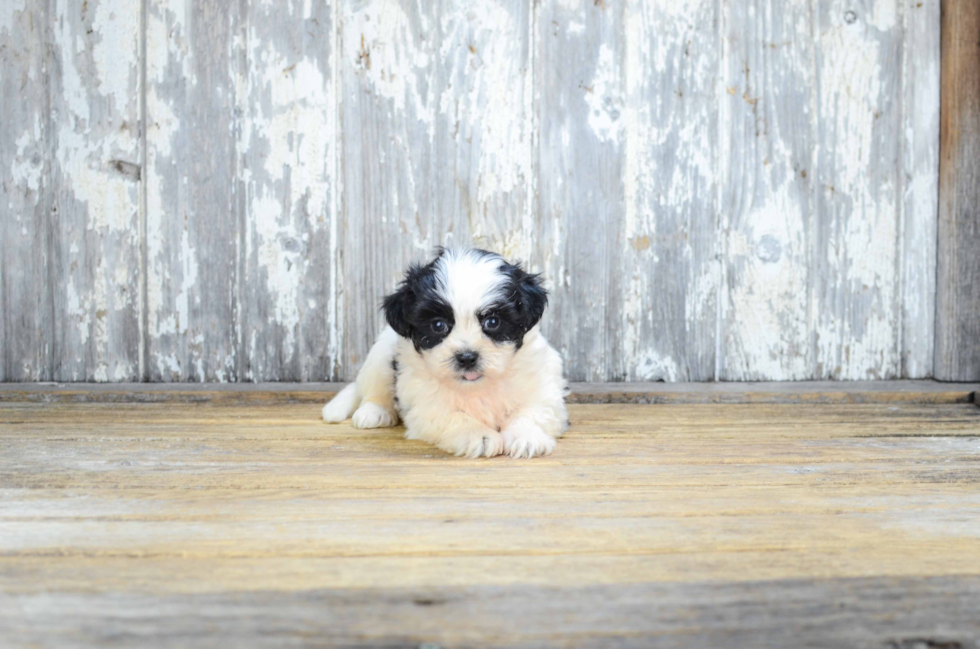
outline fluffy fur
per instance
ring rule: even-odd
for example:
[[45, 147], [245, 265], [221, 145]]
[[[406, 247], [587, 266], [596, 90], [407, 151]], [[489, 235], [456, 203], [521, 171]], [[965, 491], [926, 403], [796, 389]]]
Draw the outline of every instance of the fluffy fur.
[[387, 325], [372, 348], [356, 379], [323, 408], [323, 420], [332, 424], [350, 417], [357, 428], [388, 427], [404, 421], [407, 438], [423, 440], [457, 456], [484, 457], [506, 454], [516, 458], [549, 454], [568, 425], [564, 398], [566, 391], [560, 356], [541, 335], [537, 325], [547, 304], [547, 295], [538, 278], [496, 254], [468, 248], [460, 251], [442, 250], [427, 266], [412, 265], [397, 291], [383, 300]]

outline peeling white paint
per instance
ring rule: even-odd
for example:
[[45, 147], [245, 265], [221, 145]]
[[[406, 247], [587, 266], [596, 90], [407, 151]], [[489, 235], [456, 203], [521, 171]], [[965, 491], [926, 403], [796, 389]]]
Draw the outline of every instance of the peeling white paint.
[[[137, 69], [132, 58], [120, 54], [134, 52], [138, 50], [140, 15], [140, 3], [131, 1], [115, 2], [102, 1], [96, 6], [91, 28], [99, 37], [94, 42], [93, 55], [97, 76], [97, 85], [101, 94], [112, 99], [116, 104], [115, 109], [121, 113], [125, 113], [130, 109], [131, 91], [136, 85]], [[136, 101], [133, 93], [132, 101]]]
[[[198, 271], [197, 252], [191, 245], [187, 228], [185, 227], [181, 233], [179, 256], [182, 267], [182, 274], [180, 286], [175, 301], [175, 313], [176, 319], [174, 333], [183, 334], [187, 333], [191, 321], [190, 314], [190, 294], [195, 290], [198, 279]], [[202, 372], [197, 376], [203, 376]]]
[[[333, 193], [333, 162], [335, 136], [329, 125], [334, 122], [332, 86], [314, 61], [307, 59], [291, 59], [253, 31], [249, 39], [251, 46], [249, 59], [256, 62], [248, 76], [243, 96], [262, 98], [247, 113], [242, 128], [242, 145], [248, 149], [260, 147], [267, 149], [261, 173], [253, 170], [249, 175], [249, 235], [246, 239], [246, 258], [255, 256], [261, 276], [265, 278], [264, 292], [273, 301], [275, 323], [284, 330], [282, 348], [291, 356], [299, 351], [297, 340], [303, 315], [301, 295], [304, 283], [309, 281], [309, 258], [305, 251], [310, 234], [326, 227], [335, 217], [327, 211], [334, 206], [326, 202]], [[292, 213], [283, 212], [284, 205], [292, 205]], [[251, 335], [263, 335], [261, 329]], [[306, 209], [297, 211], [301, 203]]]
[[[22, 187], [26, 186], [31, 192], [37, 192], [40, 187], [40, 181], [43, 168], [43, 156], [40, 150], [40, 140], [41, 136], [39, 118], [35, 115], [35, 124], [33, 130], [24, 131], [16, 141], [17, 152], [10, 169], [10, 175], [15, 184]], [[15, 214], [15, 218], [19, 218], [19, 215]]]
[[[835, 277], [839, 286], [838, 311], [833, 318], [816, 318], [817, 360], [829, 375], [843, 379], [880, 379], [897, 377], [900, 367], [898, 332], [900, 312], [896, 313], [897, 236], [898, 218], [896, 191], [888, 174], [871, 172], [876, 162], [876, 125], [889, 98], [884, 96], [882, 60], [877, 33], [854, 28], [845, 21], [829, 27], [821, 35], [818, 73], [821, 79], [819, 114], [826, 120], [828, 131], [835, 134], [833, 145], [821, 158], [833, 168], [833, 188], [825, 205], [832, 213], [825, 215], [842, 221], [841, 241], [829, 249], [823, 272]], [[895, 16], [885, 11], [889, 2], [884, 2], [879, 9], [878, 22], [882, 28], [895, 24]], [[832, 15], [843, 16], [849, 8], [843, 1], [833, 3], [829, 10]]]
[[610, 46], [604, 42], [600, 47], [594, 75], [588, 87], [584, 88], [586, 102], [589, 107], [588, 122], [599, 141], [608, 142], [620, 142], [623, 124], [621, 118], [624, 105], [622, 73], [618, 59]]
[[636, 380], [645, 381], [659, 381], [674, 382], [679, 380], [680, 375], [678, 366], [674, 359], [665, 357], [661, 357], [650, 351], [646, 351], [635, 359], [635, 374]]
[[17, 14], [21, 13], [27, 9], [27, 0], [5, 0], [3, 7], [0, 10], [0, 33], [16, 28]]
[[805, 243], [805, 215], [794, 185], [795, 177], [791, 172], [782, 184], [767, 188], [764, 199], [740, 218], [740, 228], [730, 231], [728, 241], [729, 277], [726, 327], [726, 376], [757, 380], [761, 377], [784, 376], [790, 380], [802, 380], [810, 377], [809, 328], [806, 305], [808, 274]]
[[[899, 14], [898, 5], [899, 0], [877, 0], [871, 4], [871, 11], [868, 17], [867, 23], [879, 30], [884, 31], [890, 30], [894, 28], [898, 25], [898, 18]], [[910, 8], [915, 6], [915, 2], [909, 2]]]
[[[393, 109], [399, 113], [408, 113], [432, 129], [435, 104], [422, 95], [415, 81], [434, 64], [429, 40], [416, 39], [413, 35], [412, 20], [401, 3], [394, 0], [382, 0], [356, 7], [345, 19], [343, 44], [345, 61], [360, 71], [379, 95], [393, 101]], [[418, 26], [418, 34], [428, 34], [431, 27], [424, 13]]]

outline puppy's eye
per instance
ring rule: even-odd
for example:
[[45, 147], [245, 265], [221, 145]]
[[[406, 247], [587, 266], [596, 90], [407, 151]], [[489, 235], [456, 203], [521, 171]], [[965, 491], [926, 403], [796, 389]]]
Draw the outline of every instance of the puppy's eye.
[[440, 334], [444, 333], [448, 330], [448, 326], [446, 322], [441, 320], [435, 320], [430, 325], [433, 332]]
[[485, 331], [492, 332], [497, 330], [500, 326], [500, 319], [495, 316], [491, 316], [484, 320], [483, 327]]

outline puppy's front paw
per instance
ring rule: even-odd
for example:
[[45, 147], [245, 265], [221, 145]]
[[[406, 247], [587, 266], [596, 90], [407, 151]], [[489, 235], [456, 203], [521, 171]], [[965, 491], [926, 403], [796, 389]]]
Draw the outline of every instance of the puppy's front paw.
[[325, 423], [339, 423], [350, 417], [350, 412], [347, 408], [347, 404], [341, 402], [335, 399], [325, 404], [322, 410], [322, 418]]
[[516, 422], [504, 430], [502, 434], [507, 454], [514, 458], [531, 458], [537, 456], [551, 454], [556, 444], [555, 438], [547, 434], [537, 425], [524, 422]]
[[352, 417], [352, 423], [356, 428], [365, 429], [389, 427], [397, 425], [398, 421], [398, 415], [372, 402], [364, 401], [354, 413]]
[[504, 453], [504, 443], [501, 434], [493, 430], [479, 431], [480, 430], [461, 434], [442, 447], [455, 455], [470, 458], [491, 457]]

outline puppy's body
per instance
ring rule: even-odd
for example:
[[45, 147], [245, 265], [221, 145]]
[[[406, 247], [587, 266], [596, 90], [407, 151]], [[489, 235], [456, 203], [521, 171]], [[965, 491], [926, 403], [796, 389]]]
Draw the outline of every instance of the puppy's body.
[[476, 250], [444, 251], [428, 266], [411, 268], [398, 291], [385, 299], [387, 326], [371, 350], [355, 381], [323, 408], [323, 420], [336, 423], [352, 415], [353, 425], [362, 428], [392, 426], [404, 420], [407, 438], [423, 440], [449, 452], [470, 457], [490, 456], [506, 453], [517, 458], [548, 454], [567, 426], [561, 358], [540, 333], [537, 326], [547, 299], [537, 279], [494, 254]]

